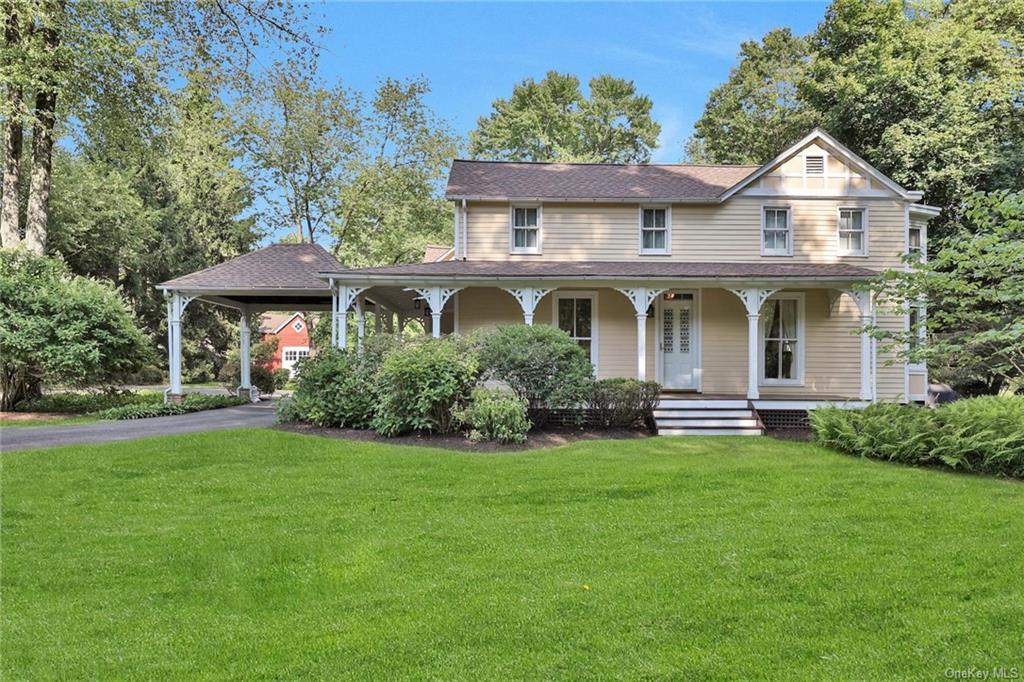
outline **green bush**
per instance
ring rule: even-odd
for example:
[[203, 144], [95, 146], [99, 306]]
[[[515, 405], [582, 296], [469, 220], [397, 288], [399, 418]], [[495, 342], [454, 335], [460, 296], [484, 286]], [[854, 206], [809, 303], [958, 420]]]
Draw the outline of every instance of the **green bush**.
[[845, 453], [913, 464], [939, 465], [962, 470], [1024, 478], [1024, 396], [992, 396], [964, 400], [932, 409], [892, 404], [876, 404], [861, 410], [848, 410], [832, 407], [815, 409], [810, 415], [811, 426], [817, 442]]
[[568, 334], [550, 325], [512, 325], [485, 332], [480, 339], [480, 363], [486, 377], [503, 382], [528, 405], [531, 419], [535, 425], [543, 425], [551, 409], [577, 408], [586, 405], [590, 398], [593, 370], [589, 356]]
[[88, 414], [126, 405], [145, 404], [160, 404], [164, 401], [161, 393], [151, 391], [141, 392], [111, 388], [103, 391], [63, 392], [46, 394], [38, 398], [20, 402], [16, 407], [17, 412], [38, 412], [68, 414]]
[[295, 399], [294, 395], [284, 397], [278, 400], [276, 406], [276, 414], [279, 423], [292, 423], [306, 420], [304, 414], [300, 408], [300, 403]]
[[449, 432], [457, 426], [457, 411], [467, 402], [479, 376], [477, 355], [459, 339], [444, 338], [422, 340], [396, 349], [385, 356], [375, 381], [378, 409], [372, 423], [374, 429], [386, 436], [394, 436], [412, 431]]
[[233, 396], [199, 394], [194, 393], [186, 395], [181, 403], [144, 403], [128, 404], [101, 411], [98, 416], [103, 419], [120, 420], [138, 419], [162, 416], [175, 415], [242, 405], [249, 402], [247, 398], [241, 398]]
[[599, 425], [604, 428], [630, 428], [645, 423], [653, 414], [653, 410], [657, 402], [661, 387], [657, 382], [645, 382], [628, 378], [614, 378], [594, 382], [591, 399], [591, 408]]
[[272, 374], [275, 390], [280, 390], [285, 388], [291, 379], [291, 373], [288, 368], [281, 367], [272, 371]]
[[471, 428], [470, 439], [474, 441], [487, 440], [502, 443], [525, 443], [530, 426], [525, 401], [508, 392], [482, 388], [473, 391], [471, 401], [458, 415], [460, 420]]

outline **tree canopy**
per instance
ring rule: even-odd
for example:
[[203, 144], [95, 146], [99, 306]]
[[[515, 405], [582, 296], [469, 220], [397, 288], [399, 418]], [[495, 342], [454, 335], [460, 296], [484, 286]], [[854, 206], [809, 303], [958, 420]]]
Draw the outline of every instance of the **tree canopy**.
[[612, 163], [641, 163], [650, 161], [652, 150], [657, 147], [660, 125], [651, 118], [652, 102], [647, 96], [638, 94], [634, 82], [605, 75], [597, 76], [589, 81], [589, 97], [583, 94], [579, 78], [551, 70], [541, 82], [527, 79], [515, 85], [511, 98], [494, 100], [491, 114], [478, 120], [477, 127], [470, 135], [470, 153], [472, 157], [507, 160]]

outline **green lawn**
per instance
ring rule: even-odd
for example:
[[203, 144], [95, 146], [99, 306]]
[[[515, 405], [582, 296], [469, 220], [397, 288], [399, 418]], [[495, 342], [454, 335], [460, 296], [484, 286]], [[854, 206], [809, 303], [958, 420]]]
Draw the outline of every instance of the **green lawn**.
[[331, 440], [273, 431], [249, 430], [2, 455], [2, 678], [171, 678], [542, 679], [603, 678], [943, 679], [946, 668], [1024, 667], [1024, 484], [846, 458], [807, 444], [761, 439], [660, 439], [594, 442], [525, 453], [484, 455]]
[[100, 420], [98, 416], [90, 415], [60, 415], [52, 417], [36, 419], [16, 420], [4, 421], [0, 422], [0, 430], [10, 428], [27, 428], [47, 426], [60, 426], [89, 423]]

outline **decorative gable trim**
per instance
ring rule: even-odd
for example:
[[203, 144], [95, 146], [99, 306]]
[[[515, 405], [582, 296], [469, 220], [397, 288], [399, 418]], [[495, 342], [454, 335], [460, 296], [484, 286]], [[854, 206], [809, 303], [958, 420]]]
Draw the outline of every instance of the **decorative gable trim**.
[[298, 317], [305, 325], [304, 315], [300, 312], [294, 314], [270, 333], [276, 335], [282, 331], [285, 327], [289, 325]]
[[[818, 143], [824, 146], [832, 156], [837, 157], [905, 200], [916, 201], [923, 197], [923, 192], [907, 190], [860, 157], [821, 128], [816, 128], [809, 134], [760, 168], [719, 195], [718, 201], [723, 202], [757, 182], [779, 165], [783, 164], [799, 154], [811, 144]], [[825, 162], [827, 170], [828, 157]]]

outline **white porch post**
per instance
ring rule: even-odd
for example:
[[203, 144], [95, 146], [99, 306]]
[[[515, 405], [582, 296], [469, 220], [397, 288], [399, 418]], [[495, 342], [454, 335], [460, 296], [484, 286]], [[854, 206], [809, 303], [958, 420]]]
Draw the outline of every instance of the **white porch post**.
[[747, 396], [748, 400], [755, 400], [759, 398], [759, 312], [765, 300], [778, 290], [776, 289], [763, 289], [753, 287], [741, 289], [731, 289], [730, 291], [740, 299], [746, 309], [748, 322], [748, 338], [747, 361], [748, 365]]
[[251, 331], [248, 310], [242, 309], [240, 319], [240, 391], [251, 392]]
[[529, 326], [533, 325], [536, 306], [544, 296], [554, 290], [553, 288], [543, 288], [525, 287], [523, 288], [504, 288], [504, 290], [514, 297], [520, 305], [522, 309], [524, 318], [524, 323]]
[[873, 348], [873, 341], [869, 334], [862, 329], [873, 324], [874, 316], [870, 291], [847, 291], [858, 305], [862, 330], [860, 334], [860, 399], [866, 401], [874, 401], [873, 378], [874, 357]]
[[379, 302], [375, 302], [375, 324], [374, 328], [375, 334], [379, 334], [382, 332], [383, 318], [383, 308]]
[[332, 338], [337, 348], [344, 349], [347, 345], [347, 328], [348, 310], [358, 296], [367, 288], [344, 285], [336, 286], [335, 306], [332, 312], [333, 327], [332, 332]]
[[451, 296], [463, 288], [461, 287], [448, 287], [432, 286], [434, 287], [412, 288], [405, 289], [408, 291], [414, 291], [419, 294], [421, 298], [425, 300], [431, 311], [432, 323], [432, 334], [433, 338], [440, 338], [441, 334], [441, 318], [444, 306]]
[[173, 291], [167, 298], [168, 332], [169, 392], [171, 400], [179, 400], [182, 394], [182, 351], [181, 328], [183, 313], [192, 298], [183, 295], [178, 291]]
[[357, 351], [362, 352], [366, 328], [365, 311], [365, 301], [364, 296], [360, 295], [355, 298], [355, 308], [357, 327]]
[[331, 347], [335, 348], [339, 346], [338, 339], [338, 319], [339, 297], [339, 293], [333, 279], [329, 281], [332, 294], [331, 311], [331, 317], [330, 321], [331, 327]]
[[646, 381], [646, 339], [647, 311], [654, 299], [666, 290], [662, 288], [639, 287], [637, 288], [622, 288], [616, 289], [628, 298], [633, 305], [637, 322], [637, 378], [642, 381]]

